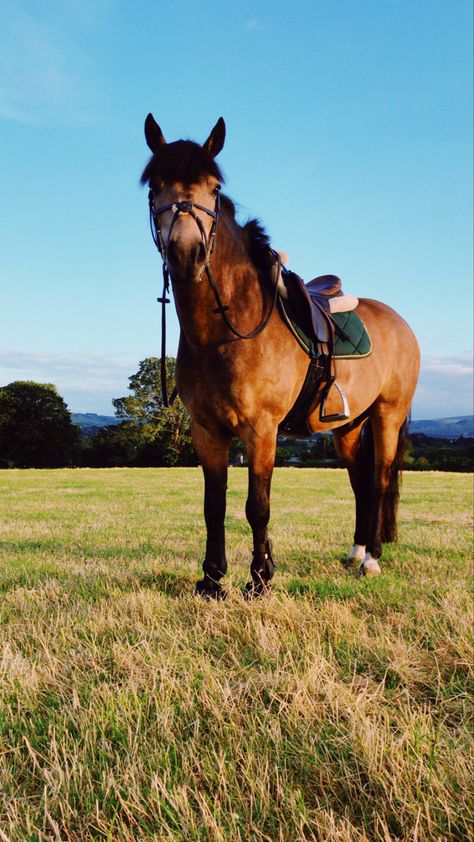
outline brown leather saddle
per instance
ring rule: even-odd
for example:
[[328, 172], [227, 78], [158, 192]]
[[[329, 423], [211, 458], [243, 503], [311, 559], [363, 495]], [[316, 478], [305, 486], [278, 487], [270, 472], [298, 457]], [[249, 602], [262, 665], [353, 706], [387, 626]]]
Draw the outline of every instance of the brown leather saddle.
[[288, 292], [288, 304], [296, 317], [301, 328], [315, 343], [330, 343], [335, 331], [336, 326], [330, 315], [330, 299], [343, 295], [340, 278], [334, 275], [325, 275], [319, 276], [305, 284], [299, 276], [292, 272], [283, 269], [283, 279]]
[[[310, 355], [310, 361], [305, 381], [294, 405], [279, 427], [279, 433], [306, 436], [310, 434], [306, 421], [320, 399], [320, 421], [327, 423], [348, 419], [350, 414], [348, 403], [345, 393], [336, 381], [336, 372], [334, 354], [335, 333], [341, 330], [330, 315], [330, 299], [343, 295], [340, 278], [334, 275], [318, 276], [306, 284], [297, 274], [282, 268], [282, 277], [288, 293], [287, 301], [279, 300], [279, 309], [283, 319], [298, 340], [294, 325], [297, 324], [305, 336], [311, 340], [313, 351]], [[341, 402], [341, 412], [326, 414], [326, 400], [333, 384], [338, 391]]]

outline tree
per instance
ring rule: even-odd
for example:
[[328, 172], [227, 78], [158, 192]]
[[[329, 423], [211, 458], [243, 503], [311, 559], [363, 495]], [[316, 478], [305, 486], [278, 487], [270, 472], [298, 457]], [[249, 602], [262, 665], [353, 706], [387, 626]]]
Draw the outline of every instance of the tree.
[[72, 422], [70, 413], [64, 401], [53, 384], [36, 383], [32, 381], [16, 381], [0, 389], [0, 467], [39, 468], [47, 467], [52, 468], [67, 466], [73, 463], [80, 438], [80, 431]]
[[[138, 372], [130, 377], [129, 389], [133, 394], [112, 400], [118, 417], [124, 420], [128, 435], [135, 440], [137, 435], [140, 439], [142, 444], [133, 464], [146, 465], [197, 465], [197, 457], [192, 444], [190, 430], [190, 417], [178, 396], [171, 407], [164, 407], [161, 385], [161, 360], [152, 356], [140, 362]], [[166, 357], [166, 370], [168, 395], [172, 392], [174, 381], [175, 360], [171, 357]]]
[[90, 467], [118, 467], [133, 466], [139, 463], [144, 444], [140, 428], [133, 424], [126, 422], [119, 425], [112, 425], [99, 429], [89, 441], [91, 446], [83, 451], [83, 465]]

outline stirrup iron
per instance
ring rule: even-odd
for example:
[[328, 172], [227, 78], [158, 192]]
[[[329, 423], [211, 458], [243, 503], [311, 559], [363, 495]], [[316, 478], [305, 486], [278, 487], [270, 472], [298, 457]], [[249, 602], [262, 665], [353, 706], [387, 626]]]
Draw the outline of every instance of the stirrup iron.
[[344, 391], [337, 381], [334, 381], [332, 385], [336, 387], [342, 402], [342, 412], [338, 413], [328, 414], [325, 413], [327, 399], [330, 391], [330, 388], [324, 396], [321, 403], [319, 417], [320, 421], [324, 423], [344, 420], [348, 420], [350, 416], [350, 412], [347, 397]]

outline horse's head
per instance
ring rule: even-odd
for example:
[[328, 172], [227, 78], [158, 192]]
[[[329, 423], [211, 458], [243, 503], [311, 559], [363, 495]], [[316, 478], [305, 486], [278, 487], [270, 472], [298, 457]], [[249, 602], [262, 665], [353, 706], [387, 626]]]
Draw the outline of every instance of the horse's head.
[[160, 249], [170, 269], [172, 279], [176, 282], [192, 282], [200, 279], [211, 252], [219, 205], [219, 190], [224, 177], [214, 159], [223, 147], [225, 138], [225, 121], [220, 117], [203, 146], [192, 141], [182, 140], [167, 144], [160, 128], [150, 113], [145, 120], [145, 138], [153, 154], [141, 177], [142, 184], [148, 183], [150, 188], [150, 208], [153, 215]]

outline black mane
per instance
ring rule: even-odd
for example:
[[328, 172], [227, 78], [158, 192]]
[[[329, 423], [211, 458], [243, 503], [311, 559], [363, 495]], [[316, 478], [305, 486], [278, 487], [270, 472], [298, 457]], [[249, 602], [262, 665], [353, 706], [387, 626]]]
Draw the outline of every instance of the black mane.
[[248, 254], [249, 258], [263, 278], [266, 278], [274, 263], [274, 259], [270, 251], [270, 239], [261, 222], [256, 218], [251, 218], [242, 226], [238, 224], [235, 218], [235, 206], [232, 200], [223, 193], [221, 196], [221, 212], [225, 213], [232, 221], [235, 225], [236, 229], [242, 240]]
[[270, 251], [270, 238], [259, 220], [255, 218], [248, 220], [242, 229], [246, 244], [249, 256], [259, 272], [264, 277], [268, 277], [268, 274], [272, 267], [274, 259]]
[[154, 179], [168, 185], [177, 182], [187, 186], [198, 183], [204, 176], [211, 175], [223, 183], [224, 177], [214, 158], [201, 146], [193, 141], [185, 140], [180, 140], [169, 144], [164, 144], [152, 157], [143, 171], [141, 178], [141, 184], [151, 183]]
[[[186, 186], [198, 183], [205, 176], [212, 175], [223, 184], [225, 180], [221, 170], [212, 156], [201, 145], [189, 140], [181, 140], [168, 144], [164, 144], [150, 159], [141, 176], [141, 184], [149, 183], [152, 187], [154, 181], [169, 185], [178, 182]], [[262, 276], [267, 277], [273, 263], [273, 259], [270, 253], [270, 240], [260, 221], [254, 218], [248, 220], [244, 226], [240, 226], [235, 219], [235, 205], [229, 197], [221, 194], [221, 209], [235, 224], [242, 237], [250, 259]]]

